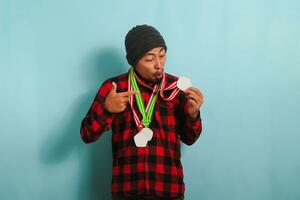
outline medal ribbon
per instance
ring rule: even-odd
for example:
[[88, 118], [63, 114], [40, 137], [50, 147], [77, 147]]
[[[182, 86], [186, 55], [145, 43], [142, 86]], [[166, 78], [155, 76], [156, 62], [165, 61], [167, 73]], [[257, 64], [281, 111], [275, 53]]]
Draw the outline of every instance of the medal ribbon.
[[[165, 73], [163, 73], [162, 83], [161, 85], [160, 92], [160, 96], [166, 101], [171, 101], [177, 94], [180, 90], [181, 89], [177, 88], [177, 81], [175, 81], [169, 85], [169, 86], [165, 88]], [[146, 87], [150, 88], [152, 87], [150, 87], [142, 80], [137, 77], [139, 76], [135, 76], [136, 80]], [[169, 90], [173, 90], [173, 91], [170, 95], [169, 97], [165, 97], [163, 92]], [[134, 71], [133, 73], [135, 74]]]
[[139, 117], [138, 117], [134, 108], [133, 101], [133, 95], [130, 96], [129, 101], [133, 112], [134, 118], [138, 128], [141, 129], [144, 127], [149, 127], [149, 126], [151, 122], [156, 100], [158, 95], [159, 89], [158, 91], [159, 86], [156, 84], [153, 89], [150, 99], [147, 105], [146, 109], [142, 98], [140, 90], [137, 83], [133, 72], [133, 68], [131, 67], [129, 74], [128, 84], [131, 91], [134, 90], [138, 93], [134, 94], [137, 104], [137, 106], [142, 116], [142, 121], [140, 121]]
[[[143, 85], [148, 87], [147, 84], [137, 77], [134, 76], [134, 71], [132, 66], [129, 71], [128, 84], [128, 90], [130, 91], [134, 90], [138, 92], [135, 95], [135, 97], [137, 104], [139, 110], [142, 115], [142, 120], [141, 122], [134, 108], [134, 102], [133, 95], [130, 96], [129, 100], [130, 104], [136, 124], [139, 130], [140, 130], [144, 127], [148, 127], [149, 126], [151, 122], [156, 100], [159, 92], [161, 97], [166, 101], [170, 101], [177, 95], [180, 90], [177, 86], [177, 81], [175, 81], [165, 88], [166, 83], [165, 78], [165, 73], [163, 73], [162, 83], [161, 84], [161, 88], [156, 84], [153, 89], [152, 94], [148, 103], [146, 109], [145, 108], [139, 88], [136, 79]], [[168, 90], [173, 90], [171, 94], [167, 97], [164, 96], [163, 92]]]
[[[177, 95], [180, 90], [181, 89], [177, 88], [177, 81], [175, 81], [172, 83], [166, 88], [165, 87], [165, 82], [166, 84], [165, 77], [165, 73], [163, 73], [162, 86], [161, 85], [160, 96], [166, 101], [170, 101]], [[165, 97], [163, 93], [163, 92], [167, 90], [173, 90], [169, 97]], [[176, 89], [174, 90], [172, 89]]]

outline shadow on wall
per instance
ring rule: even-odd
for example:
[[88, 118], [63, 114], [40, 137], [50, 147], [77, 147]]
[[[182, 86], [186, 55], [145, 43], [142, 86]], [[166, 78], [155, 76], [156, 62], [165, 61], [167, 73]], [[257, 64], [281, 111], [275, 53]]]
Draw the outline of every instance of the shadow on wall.
[[[60, 121], [61, 123], [56, 125], [54, 129], [49, 131], [48, 136], [41, 148], [40, 158], [43, 163], [47, 165], [59, 165], [71, 156], [75, 156], [79, 166], [78, 178], [73, 178], [79, 183], [78, 188], [78, 199], [83, 200], [98, 199], [105, 200], [111, 199], [111, 186], [112, 164], [111, 137], [111, 131], [106, 132], [101, 136], [97, 142], [91, 144], [85, 145], [81, 139], [79, 134], [81, 122], [91, 105], [102, 82], [108, 78], [126, 72], [128, 69], [127, 64], [117, 49], [101, 49], [92, 51], [86, 58], [80, 66], [80, 70], [82, 70], [83, 83], [89, 88], [89, 92], [82, 95], [74, 102], [67, 113], [64, 113]], [[77, 152], [78, 158], [76, 157]]]

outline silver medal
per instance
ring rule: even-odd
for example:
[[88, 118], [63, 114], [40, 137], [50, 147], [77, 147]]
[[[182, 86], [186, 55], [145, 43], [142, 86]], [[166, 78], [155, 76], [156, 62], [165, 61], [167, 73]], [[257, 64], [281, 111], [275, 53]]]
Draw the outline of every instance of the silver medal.
[[189, 78], [185, 77], [180, 77], [177, 82], [177, 86], [180, 90], [184, 91], [190, 87], [192, 86], [191, 80]]
[[153, 135], [153, 131], [149, 128], [143, 128], [140, 133], [144, 134], [147, 139], [147, 141], [150, 141], [152, 139]]
[[147, 146], [147, 142], [151, 140], [153, 136], [153, 131], [151, 129], [147, 128], [143, 128], [141, 131], [134, 136], [134, 141], [137, 147], [145, 147]]
[[148, 141], [146, 136], [140, 132], [134, 136], [134, 141], [136, 146], [139, 147], [146, 147]]

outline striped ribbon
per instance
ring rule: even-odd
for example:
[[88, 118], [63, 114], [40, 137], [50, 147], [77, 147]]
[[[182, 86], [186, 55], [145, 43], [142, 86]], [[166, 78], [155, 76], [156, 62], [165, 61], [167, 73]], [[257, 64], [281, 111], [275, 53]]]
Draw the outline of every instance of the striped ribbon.
[[[161, 88], [157, 83], [152, 89], [152, 93], [149, 101], [145, 110], [145, 106], [144, 103], [142, 99], [141, 93], [137, 83], [136, 79], [144, 85], [146, 85], [145, 83], [136, 76], [134, 75], [134, 71], [132, 66], [129, 71], [128, 82], [128, 91], [134, 90], [138, 92], [134, 95], [137, 103], [137, 106], [142, 116], [142, 120], [140, 120], [138, 116], [134, 107], [134, 99], [133, 95], [130, 96], [129, 101], [133, 114], [135, 122], [139, 130], [140, 130], [144, 127], [149, 127], [150, 123], [151, 123], [154, 109], [156, 100], [159, 93], [162, 98], [166, 101], [170, 101], [177, 95], [180, 90], [177, 87], [177, 81], [174, 82], [167, 87], [165, 89], [166, 82], [165, 77], [165, 73], [163, 73], [163, 79], [162, 77]], [[169, 96], [166, 98], [163, 92], [168, 90], [173, 90]]]

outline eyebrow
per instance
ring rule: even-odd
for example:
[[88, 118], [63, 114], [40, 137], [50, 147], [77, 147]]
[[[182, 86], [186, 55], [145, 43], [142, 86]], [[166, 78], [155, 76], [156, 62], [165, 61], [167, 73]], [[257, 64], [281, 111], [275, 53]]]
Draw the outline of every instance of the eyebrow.
[[[146, 53], [145, 56], [150, 55], [156, 55], [154, 53], [148, 52], [150, 53]], [[163, 51], [161, 50], [165, 50], [164, 47], [161, 47], [160, 51], [159, 52], [159, 53]]]

